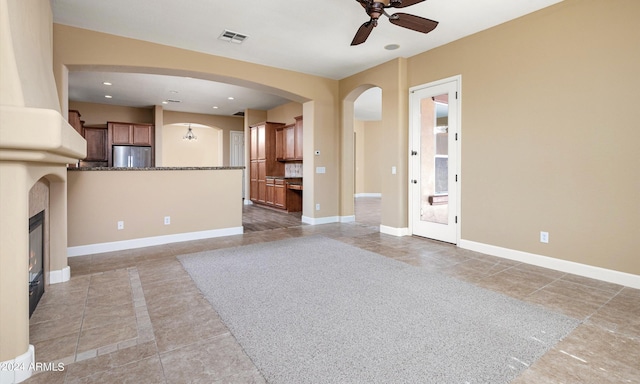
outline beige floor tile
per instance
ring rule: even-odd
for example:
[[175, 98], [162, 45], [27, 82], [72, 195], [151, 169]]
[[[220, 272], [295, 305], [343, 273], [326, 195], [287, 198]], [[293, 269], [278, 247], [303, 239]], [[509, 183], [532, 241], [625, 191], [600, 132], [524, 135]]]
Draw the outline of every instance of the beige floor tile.
[[109, 345], [136, 338], [138, 335], [135, 317], [131, 319], [126, 319], [120, 322], [95, 327], [81, 331], [78, 343], [77, 352], [80, 353]]
[[163, 368], [157, 355], [148, 358], [134, 362], [108, 370], [95, 373], [89, 376], [74, 380], [65, 379], [65, 383], [73, 384], [77, 383], [81, 384], [115, 383], [132, 384], [143, 383], [147, 384], [165, 383]]
[[56, 338], [67, 335], [76, 335], [80, 332], [82, 319], [81, 315], [73, 317], [66, 317], [59, 319], [50, 321], [46, 321], [30, 325], [29, 338], [30, 343], [35, 343]]
[[254, 373], [255, 367], [230, 334], [224, 334], [218, 337], [207, 339], [191, 345], [165, 353], [159, 354], [162, 362], [168, 382], [176, 383], [189, 381], [204, 382], [213, 382], [248, 371]]
[[75, 355], [79, 334], [77, 333], [70, 334], [37, 342], [34, 345], [36, 353], [36, 362], [51, 362], [60, 360], [67, 357]]
[[146, 359], [150, 357], [157, 356], [157, 349], [154, 342], [150, 342], [135, 346], [125, 349], [116, 351], [109, 354], [99, 356], [95, 358], [86, 360], [68, 365], [66, 369], [68, 382], [78, 381], [81, 379], [101, 372], [110, 371], [122, 366], [135, 362]]

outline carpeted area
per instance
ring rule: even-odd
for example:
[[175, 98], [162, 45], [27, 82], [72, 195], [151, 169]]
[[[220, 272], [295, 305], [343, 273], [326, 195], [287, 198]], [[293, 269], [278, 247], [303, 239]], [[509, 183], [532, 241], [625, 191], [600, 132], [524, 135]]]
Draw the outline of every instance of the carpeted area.
[[269, 383], [508, 383], [578, 325], [579, 321], [448, 277], [433, 273], [322, 236], [313, 236], [204, 252], [178, 257], [183, 265]]

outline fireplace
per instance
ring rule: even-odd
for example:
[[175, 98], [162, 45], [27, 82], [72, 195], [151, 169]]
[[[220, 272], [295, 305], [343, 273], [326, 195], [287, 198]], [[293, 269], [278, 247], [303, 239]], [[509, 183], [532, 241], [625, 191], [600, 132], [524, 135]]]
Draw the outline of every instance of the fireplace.
[[32, 315], [41, 297], [44, 293], [44, 275], [43, 271], [44, 253], [44, 210], [29, 219], [29, 318]]

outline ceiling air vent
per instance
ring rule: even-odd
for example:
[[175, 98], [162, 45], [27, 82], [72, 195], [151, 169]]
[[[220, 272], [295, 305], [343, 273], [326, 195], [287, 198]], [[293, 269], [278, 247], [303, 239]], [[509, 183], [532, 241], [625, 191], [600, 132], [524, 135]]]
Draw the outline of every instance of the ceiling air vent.
[[243, 116], [245, 115], [244, 111], [240, 111], [238, 112], [237, 112], [233, 115], [236, 116]]
[[166, 101], [170, 103], [181, 103], [181, 100], [171, 99], [167, 99]]
[[248, 36], [244, 34], [242, 34], [228, 30], [224, 30], [218, 39], [229, 42], [240, 44], [246, 39], [248, 38]]

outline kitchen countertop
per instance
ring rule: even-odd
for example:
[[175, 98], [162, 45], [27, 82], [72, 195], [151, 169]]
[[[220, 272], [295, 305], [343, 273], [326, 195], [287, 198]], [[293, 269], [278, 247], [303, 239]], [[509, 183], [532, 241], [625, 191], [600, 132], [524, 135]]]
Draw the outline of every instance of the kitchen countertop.
[[135, 168], [129, 167], [72, 167], [67, 168], [68, 171], [161, 171], [190, 170], [226, 170], [245, 169], [245, 166], [221, 166], [217, 167], [139, 167]]

